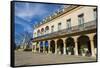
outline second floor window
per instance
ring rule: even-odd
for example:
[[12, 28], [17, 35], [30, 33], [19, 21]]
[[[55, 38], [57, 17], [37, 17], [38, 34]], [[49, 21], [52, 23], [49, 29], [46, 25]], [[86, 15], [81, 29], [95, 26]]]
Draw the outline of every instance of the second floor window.
[[54, 26], [55, 25], [51, 26], [51, 32], [54, 32]]
[[45, 33], [49, 33], [49, 26], [46, 26], [45, 29]]
[[40, 30], [37, 31], [37, 36], [40, 36]]
[[84, 14], [80, 14], [79, 16], [78, 14], [78, 19], [79, 25], [83, 25], [84, 23]]
[[44, 32], [44, 28], [41, 29], [41, 33], [43, 36]]
[[58, 23], [58, 30], [61, 30], [61, 23]]
[[71, 28], [71, 19], [68, 19], [67, 22], [67, 27], [68, 29]]
[[98, 18], [97, 17], [97, 9], [95, 9], [97, 8], [93, 9], [94, 19]]

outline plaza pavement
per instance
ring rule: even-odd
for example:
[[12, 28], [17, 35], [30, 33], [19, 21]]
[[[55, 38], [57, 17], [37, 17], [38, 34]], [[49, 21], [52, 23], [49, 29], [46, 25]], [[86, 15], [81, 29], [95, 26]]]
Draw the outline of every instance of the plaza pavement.
[[66, 55], [54, 54], [50, 54], [36, 53], [35, 54], [31, 52], [19, 51], [15, 51], [15, 66], [22, 66], [26, 65], [24, 66], [29, 65], [35, 65], [48, 64], [52, 64], [61, 63], [65, 63], [78, 62], [83, 62], [96, 61], [96, 58], [94, 57], [90, 57], [76, 56], [70, 55], [72, 56]]

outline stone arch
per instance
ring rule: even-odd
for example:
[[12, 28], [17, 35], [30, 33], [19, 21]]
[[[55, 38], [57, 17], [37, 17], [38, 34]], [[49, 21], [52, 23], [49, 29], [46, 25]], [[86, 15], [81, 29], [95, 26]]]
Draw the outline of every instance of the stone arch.
[[43, 52], [43, 42], [41, 40], [40, 45], [40, 52]]
[[72, 37], [68, 37], [65, 41], [66, 45], [66, 54], [70, 54], [69, 53], [72, 55], [74, 55], [74, 51], [75, 43], [73, 38]]
[[39, 45], [38, 47], [39, 43], [40, 42], [36, 42], [36, 51], [39, 52]]
[[64, 47], [63, 40], [62, 39], [58, 39], [57, 42], [57, 52], [63, 54], [63, 45]]
[[82, 36], [78, 37], [77, 41], [78, 39], [77, 43], [78, 41], [78, 51], [79, 55], [88, 56], [86, 55], [90, 56], [91, 54], [91, 48], [90, 41], [89, 37], [85, 35], [80, 35]]
[[50, 42], [50, 51], [53, 53], [55, 53], [55, 42], [56, 41], [52, 40]]
[[45, 44], [45, 50], [48, 54], [48, 41], [46, 39]]

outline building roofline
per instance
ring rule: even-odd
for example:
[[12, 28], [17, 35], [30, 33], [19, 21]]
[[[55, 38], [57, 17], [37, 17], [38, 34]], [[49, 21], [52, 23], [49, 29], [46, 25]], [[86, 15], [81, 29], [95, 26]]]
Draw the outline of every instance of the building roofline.
[[51, 15], [51, 19], [47, 18], [47, 20], [43, 22], [44, 21], [40, 22], [43, 24], [36, 25], [35, 29], [36, 28], [37, 28], [44, 24], [49, 22], [57, 18], [70, 11], [80, 6], [78, 5], [74, 5], [76, 6], [72, 5], [68, 7], [63, 9], [64, 10], [60, 10], [56, 15], [52, 14], [54, 15]]

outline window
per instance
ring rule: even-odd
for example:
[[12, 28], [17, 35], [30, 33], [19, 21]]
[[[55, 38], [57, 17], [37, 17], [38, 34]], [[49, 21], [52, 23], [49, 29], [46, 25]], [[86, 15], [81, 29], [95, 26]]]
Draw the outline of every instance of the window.
[[67, 28], [71, 28], [71, 19], [68, 19], [67, 22]]
[[78, 19], [80, 31], [81, 30], [85, 29], [84, 28], [84, 14], [80, 14], [79, 16], [78, 14]]
[[41, 33], [43, 36], [44, 32], [44, 28], [41, 29]]
[[94, 19], [98, 18], [97, 17], [96, 14], [97, 16], [97, 9], [95, 9], [97, 8], [93, 9]]
[[45, 28], [45, 32], [46, 34], [49, 33], [49, 26], [46, 26]]
[[67, 22], [67, 32], [70, 32], [71, 30], [71, 19], [68, 19]]
[[61, 23], [58, 23], [58, 30], [61, 30]]
[[40, 36], [40, 30], [37, 31], [37, 36]]
[[51, 32], [54, 32], [54, 25], [52, 25], [51, 28]]
[[84, 23], [84, 14], [80, 14], [79, 16], [78, 14], [78, 19], [79, 25], [85, 24]]

